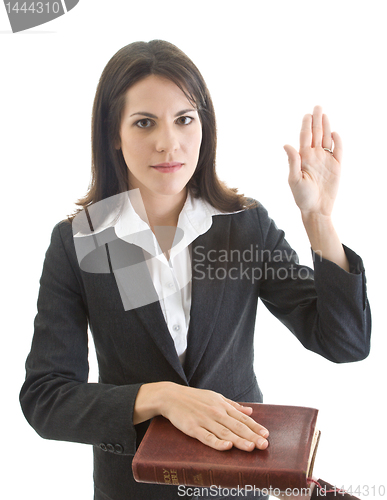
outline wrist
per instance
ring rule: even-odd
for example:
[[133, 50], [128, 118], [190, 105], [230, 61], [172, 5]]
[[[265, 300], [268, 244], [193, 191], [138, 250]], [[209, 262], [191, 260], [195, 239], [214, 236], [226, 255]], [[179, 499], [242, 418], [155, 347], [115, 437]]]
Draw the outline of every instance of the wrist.
[[153, 383], [143, 384], [138, 391], [134, 406], [133, 419], [134, 426], [135, 425], [150, 419], [157, 415], [162, 415], [165, 410], [165, 404], [168, 400], [167, 393], [172, 383], [167, 381]]
[[301, 215], [304, 225], [313, 228], [318, 229], [322, 228], [327, 229], [333, 229], [333, 224], [331, 215], [327, 215], [316, 212], [305, 211], [301, 211]]
[[313, 251], [322, 257], [335, 263], [340, 267], [348, 272], [349, 272], [349, 264], [342, 245], [335, 229], [330, 215], [326, 215], [310, 212], [305, 213], [301, 212], [303, 223], [306, 231]]
[[173, 394], [176, 394], [176, 390], [179, 385], [169, 381], [164, 381], [158, 383], [158, 414], [163, 416], [167, 418], [166, 414], [168, 409], [170, 406], [171, 398]]
[[301, 212], [302, 221], [311, 244], [312, 249], [316, 252], [320, 252], [331, 239], [336, 239], [337, 235], [332, 222], [331, 216], [326, 216], [318, 213], [308, 212]]

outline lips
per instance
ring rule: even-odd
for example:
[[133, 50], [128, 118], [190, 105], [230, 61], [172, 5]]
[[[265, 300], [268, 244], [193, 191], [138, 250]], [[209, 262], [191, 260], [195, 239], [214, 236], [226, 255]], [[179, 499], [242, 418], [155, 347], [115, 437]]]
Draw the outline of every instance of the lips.
[[173, 172], [177, 171], [182, 167], [183, 163], [177, 162], [164, 162], [166, 163], [162, 163], [155, 165], [151, 166], [153, 168], [160, 172], [165, 173]]

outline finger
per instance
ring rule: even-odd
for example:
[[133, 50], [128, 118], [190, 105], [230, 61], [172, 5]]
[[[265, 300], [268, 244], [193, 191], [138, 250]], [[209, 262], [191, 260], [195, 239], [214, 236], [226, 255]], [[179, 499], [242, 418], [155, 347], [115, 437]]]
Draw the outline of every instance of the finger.
[[228, 404], [229, 404], [235, 408], [235, 409], [248, 415], [251, 415], [252, 411], [253, 411], [252, 407], [242, 405], [238, 403], [227, 398], [224, 398]]
[[308, 114], [306, 114], [303, 119], [300, 134], [300, 149], [305, 148], [310, 148], [312, 145], [312, 115]]
[[[253, 410], [251, 407], [242, 405], [226, 398], [225, 399], [230, 405], [233, 409], [230, 408], [228, 414], [232, 417], [238, 420], [244, 424], [249, 426], [254, 432], [262, 436], [266, 437], [269, 435], [269, 431], [263, 426], [250, 417], [249, 417]], [[234, 412], [233, 408], [242, 413], [242, 415]], [[245, 413], [246, 409], [249, 411]]]
[[341, 138], [337, 132], [335, 132], [331, 133], [334, 144], [333, 155], [338, 162], [341, 163], [342, 161], [343, 151], [343, 147]]
[[252, 439], [247, 438], [249, 437], [242, 436], [235, 432], [227, 426], [222, 425], [216, 422], [212, 431], [214, 435], [221, 439], [232, 442], [233, 446], [239, 449], [246, 451], [252, 451], [256, 446], [256, 442]]
[[322, 116], [323, 138], [322, 141], [322, 147], [325, 148], [332, 150], [332, 138], [330, 124], [328, 118], [324, 113]]
[[233, 434], [234, 441], [236, 436], [235, 446], [240, 447], [239, 444], [240, 442], [241, 446], [246, 446], [250, 447], [250, 443], [254, 444], [253, 448], [256, 447], [260, 449], [264, 449], [267, 448], [268, 444], [267, 438], [269, 434], [268, 430], [256, 422], [253, 422], [257, 425], [252, 426], [250, 422], [243, 422], [239, 420], [235, 419], [231, 419], [230, 422], [227, 422], [227, 427]]
[[312, 124], [312, 147], [321, 147], [322, 143], [323, 132], [322, 115], [322, 110], [321, 106], [315, 106], [313, 111]]
[[[269, 435], [269, 431], [263, 426], [250, 417], [240, 412], [230, 405], [230, 408], [227, 414], [219, 414], [207, 425], [220, 424], [221, 426], [221, 434], [218, 434], [219, 430], [216, 428], [210, 428], [219, 438], [231, 440], [236, 447], [249, 451], [254, 448], [262, 449], [266, 449], [268, 445], [267, 439]], [[228, 434], [224, 429], [226, 429], [232, 433]]]
[[233, 431], [240, 429], [240, 431], [245, 433], [248, 432], [248, 434], [239, 434], [244, 435], [247, 439], [249, 436], [253, 439], [257, 436], [262, 436], [266, 438], [269, 434], [268, 430], [251, 417], [240, 412], [236, 414], [234, 409], [230, 410], [227, 414], [234, 420], [231, 423]]
[[[218, 421], [211, 420], [203, 427], [208, 431], [214, 435], [216, 439], [227, 443], [230, 442], [237, 448], [246, 451], [251, 451], [255, 448], [264, 449], [268, 448], [268, 441], [262, 437], [258, 436], [245, 425], [231, 417], [226, 420]], [[224, 446], [226, 445], [216, 442], [218, 441], [212, 439], [212, 443], [218, 446]], [[207, 435], [206, 439], [211, 441], [211, 437]]]
[[204, 444], [213, 448], [220, 451], [227, 450], [233, 447], [233, 442], [229, 440], [220, 439], [213, 433], [204, 428], [201, 428], [194, 437]]
[[[197, 439], [206, 445], [218, 450], [226, 450], [231, 448], [234, 446], [245, 451], [251, 451], [258, 445], [255, 441], [238, 435], [231, 431], [229, 427], [211, 419], [209, 419], [197, 428], [191, 428], [189, 432], [185, 432], [189, 435]], [[265, 441], [264, 438], [261, 439]]]
[[287, 153], [289, 165], [289, 179], [288, 177], [289, 184], [293, 184], [299, 180], [301, 173], [301, 158], [299, 154], [296, 149], [289, 145], [285, 145], [284, 148], [285, 152]]

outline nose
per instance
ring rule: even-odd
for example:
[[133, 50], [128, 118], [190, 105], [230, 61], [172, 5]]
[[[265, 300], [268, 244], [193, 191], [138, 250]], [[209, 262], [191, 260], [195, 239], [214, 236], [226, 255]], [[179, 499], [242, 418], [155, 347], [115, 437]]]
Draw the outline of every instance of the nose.
[[178, 150], [180, 146], [177, 132], [173, 126], [166, 125], [159, 128], [158, 133], [156, 137], [156, 143], [155, 145], [158, 152], [170, 153], [174, 152]]

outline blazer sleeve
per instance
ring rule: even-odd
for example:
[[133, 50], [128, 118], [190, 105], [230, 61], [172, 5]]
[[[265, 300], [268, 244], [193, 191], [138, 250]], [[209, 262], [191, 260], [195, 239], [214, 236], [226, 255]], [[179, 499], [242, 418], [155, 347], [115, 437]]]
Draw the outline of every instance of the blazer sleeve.
[[284, 234], [269, 217], [266, 210], [261, 205], [257, 210], [265, 250], [264, 277], [260, 290], [260, 297], [265, 305], [283, 324], [287, 326], [306, 348], [317, 353], [334, 362], [348, 362], [362, 360], [369, 354], [370, 346], [371, 320], [370, 308], [366, 292], [366, 279], [363, 263], [360, 257], [343, 245], [344, 250], [350, 264], [350, 272], [347, 272], [332, 262], [323, 258], [312, 251], [314, 266], [314, 271], [308, 267], [299, 264], [297, 255], [285, 239]]
[[83, 288], [79, 267], [63, 240], [61, 230], [67, 222], [62, 222], [55, 227], [52, 233], [51, 242], [46, 254], [40, 284], [38, 300], [38, 310], [34, 324], [34, 334], [31, 349], [26, 362], [26, 378], [20, 393], [20, 401], [24, 415], [33, 428], [44, 438], [92, 444], [105, 449], [107, 444], [112, 445], [108, 450], [123, 454], [134, 454], [136, 447], [136, 430], [133, 424], [133, 407], [140, 384], [119, 386], [100, 383], [88, 383], [88, 318], [87, 303]]

